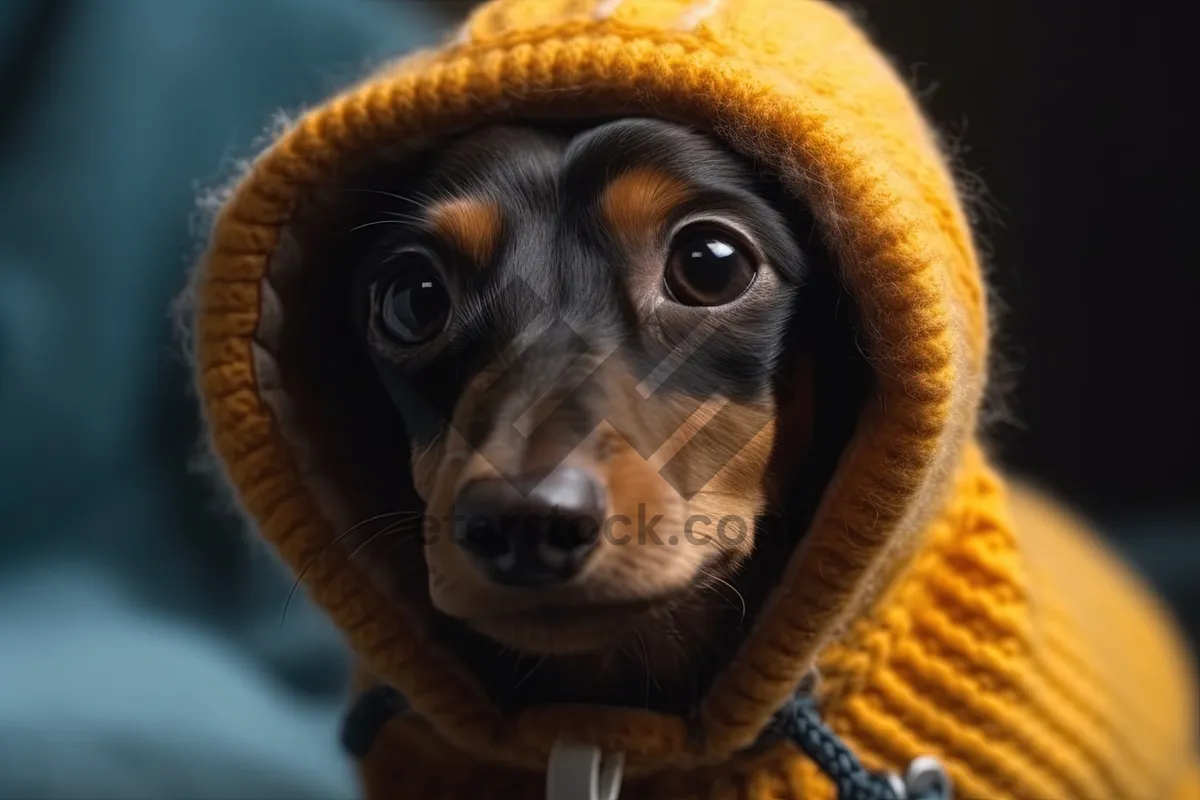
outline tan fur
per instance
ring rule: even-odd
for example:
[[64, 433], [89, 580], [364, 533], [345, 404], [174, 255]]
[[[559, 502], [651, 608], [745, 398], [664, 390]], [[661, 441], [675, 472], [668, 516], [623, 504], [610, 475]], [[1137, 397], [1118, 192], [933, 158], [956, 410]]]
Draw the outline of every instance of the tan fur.
[[620, 238], [631, 250], [649, 239], [663, 227], [671, 212], [688, 199], [690, 193], [686, 184], [667, 174], [649, 167], [641, 166], [622, 173], [607, 186], [601, 198], [600, 206], [607, 228]]
[[483, 268], [491, 261], [502, 231], [503, 221], [500, 210], [495, 203], [477, 198], [464, 197], [435, 203], [427, 212], [429, 220], [436, 234], [460, 252], [469, 257], [478, 268]]

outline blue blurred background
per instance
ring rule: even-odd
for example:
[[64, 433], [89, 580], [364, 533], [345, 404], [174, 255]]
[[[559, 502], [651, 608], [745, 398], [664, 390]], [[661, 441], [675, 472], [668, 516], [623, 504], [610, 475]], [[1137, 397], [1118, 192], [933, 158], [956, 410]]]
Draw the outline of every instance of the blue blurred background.
[[0, 798], [352, 798], [354, 782], [335, 745], [347, 664], [337, 635], [301, 596], [294, 599], [281, 626], [281, 611], [292, 582], [188, 466], [201, 440], [187, 366], [174, 345], [170, 307], [196, 251], [197, 196], [229, 175], [280, 109], [295, 111], [333, 91], [385, 58], [441, 36], [448, 23], [435, 9], [416, 4], [336, 0], [3, 0], [0, 20]]
[[[186, 366], [174, 343], [170, 308], [197, 248], [196, 199], [246, 157], [275, 112], [312, 104], [386, 57], [442, 36], [467, 3], [362, 0], [6, 0], [0, 4], [0, 798], [350, 798], [354, 781], [335, 744], [348, 664], [338, 635], [301, 595], [280, 618], [292, 581], [189, 466], [201, 437]], [[1192, 318], [1200, 292], [1194, 267], [1195, 158], [1168, 163], [1159, 154], [1193, 146], [1168, 98], [1147, 112], [1185, 48], [1168, 15], [1126, 26], [1104, 3], [923, 0], [899, 3], [861, 2], [873, 31], [913, 76], [933, 114], [969, 149], [963, 162], [988, 183], [1004, 225], [986, 225], [996, 277], [1008, 306], [1005, 349], [1019, 365], [1012, 418], [998, 429], [999, 452], [1010, 466], [1044, 481], [1093, 515], [1171, 600], [1194, 638], [1197, 630], [1197, 403], [1185, 367], [1195, 364]], [[1108, 68], [1119, 47], [1122, 73]]]

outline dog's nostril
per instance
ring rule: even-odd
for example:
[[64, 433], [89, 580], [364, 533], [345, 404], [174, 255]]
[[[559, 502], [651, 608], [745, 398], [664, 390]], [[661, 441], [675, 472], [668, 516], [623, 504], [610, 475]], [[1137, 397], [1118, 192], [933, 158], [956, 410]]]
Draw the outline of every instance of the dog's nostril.
[[601, 522], [606, 506], [605, 493], [598, 480], [586, 471], [565, 467], [546, 474], [522, 476], [512, 481], [494, 479], [474, 481], [463, 488], [455, 503], [455, 540], [493, 580], [511, 585], [538, 586], [566, 581], [580, 569], [598, 542]]
[[592, 548], [598, 540], [600, 529], [600, 519], [604, 509], [598, 509], [584, 513], [565, 513], [559, 510], [546, 520], [546, 528], [541, 540], [542, 546], [569, 554], [583, 548]]
[[493, 520], [485, 516], [472, 516], [466, 520], [464, 533], [460, 541], [473, 552], [482, 557], [489, 558], [501, 558], [511, 549], [510, 542], [500, 527], [499, 521]]

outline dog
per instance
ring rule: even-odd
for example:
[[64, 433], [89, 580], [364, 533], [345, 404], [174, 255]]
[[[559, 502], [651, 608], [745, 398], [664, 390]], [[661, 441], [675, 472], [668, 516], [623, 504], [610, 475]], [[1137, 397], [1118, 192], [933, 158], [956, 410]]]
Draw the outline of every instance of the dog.
[[[671, 122], [627, 117], [580, 128], [541, 125], [489, 127], [469, 132], [437, 148], [416, 172], [373, 193], [380, 201], [354, 229], [360, 238], [350, 286], [353, 332], [411, 446], [410, 468], [421, 505], [423, 559], [435, 636], [469, 663], [501, 707], [574, 700], [663, 709], [689, 708], [754, 620], [853, 429], [863, 384], [853, 345], [853, 315], [810, 215], [786, 198], [770, 175], [705, 134]], [[363, 538], [354, 554], [383, 586], [400, 593], [412, 579], [412, 550], [390, 543], [411, 540], [411, 525], [393, 525]]]

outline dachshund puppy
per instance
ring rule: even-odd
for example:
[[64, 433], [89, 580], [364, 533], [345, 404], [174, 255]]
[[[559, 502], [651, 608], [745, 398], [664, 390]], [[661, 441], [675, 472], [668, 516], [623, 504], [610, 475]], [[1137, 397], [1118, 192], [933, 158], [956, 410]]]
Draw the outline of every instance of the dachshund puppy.
[[[787, 208], [773, 182], [746, 161], [701, 133], [663, 121], [623, 119], [580, 130], [498, 126], [466, 134], [442, 147], [366, 226], [372, 240], [354, 275], [355, 329], [410, 441], [412, 478], [423, 503], [428, 591], [443, 640], [467, 654], [502, 700], [605, 700], [637, 705], [687, 703], [705, 679], [705, 664], [727, 650], [762, 601], [761, 592], [794, 544], [796, 519], [781, 527], [766, 520], [809, 488], [781, 483], [779, 475], [815, 475], [812, 325], [802, 319], [814, 303], [830, 305], [829, 268], [808, 216]], [[403, 572], [385, 557], [366, 555], [385, 583]], [[517, 653], [513, 670], [495, 668], [499, 652]]]

